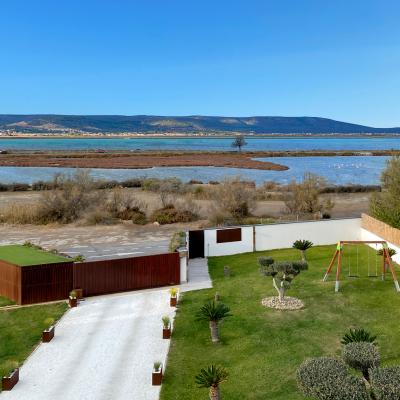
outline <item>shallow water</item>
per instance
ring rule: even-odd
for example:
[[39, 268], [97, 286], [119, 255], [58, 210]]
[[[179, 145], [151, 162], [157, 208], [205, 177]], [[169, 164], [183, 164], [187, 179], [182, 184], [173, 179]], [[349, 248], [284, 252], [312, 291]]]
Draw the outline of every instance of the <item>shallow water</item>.
[[[192, 150], [215, 151], [231, 151], [232, 138], [213, 138], [205, 137], [187, 138], [181, 137], [179, 138], [112, 138], [108, 139], [102, 138], [79, 138], [75, 139], [67, 138], [35, 138], [29, 139], [25, 138], [11, 139], [0, 138], [0, 150], [94, 150], [98, 149], [111, 150]], [[381, 150], [400, 149], [400, 137], [379, 137], [375, 138], [359, 137], [344, 138], [340, 137], [333, 138], [323, 137], [270, 137], [266, 138], [246, 138], [247, 144], [244, 150], [253, 151], [318, 150]]]
[[[389, 157], [373, 157], [361, 156], [345, 157], [336, 157], [295, 157], [263, 158], [258, 160], [276, 162], [288, 166], [290, 170], [284, 171], [272, 171], [252, 170], [236, 168], [210, 167], [158, 167], [147, 169], [92, 169], [91, 174], [96, 178], [110, 180], [123, 180], [136, 177], [155, 177], [160, 178], [177, 177], [184, 181], [194, 179], [206, 182], [213, 180], [220, 181], [227, 177], [241, 176], [243, 179], [255, 181], [258, 185], [266, 181], [274, 181], [280, 183], [287, 183], [294, 179], [299, 180], [307, 171], [323, 176], [332, 184], [378, 184], [380, 175]], [[24, 183], [30, 183], [40, 180], [51, 180], [55, 173], [72, 173], [77, 170], [70, 168], [41, 167], [0, 167], [0, 182], [5, 183], [19, 182]]]

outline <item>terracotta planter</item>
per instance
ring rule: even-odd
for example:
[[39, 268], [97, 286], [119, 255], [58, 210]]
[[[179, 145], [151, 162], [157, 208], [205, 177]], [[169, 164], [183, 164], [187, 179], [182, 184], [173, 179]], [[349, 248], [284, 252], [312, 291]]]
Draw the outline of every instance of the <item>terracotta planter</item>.
[[163, 339], [170, 339], [171, 335], [171, 328], [170, 326], [167, 328], [163, 327]]
[[53, 339], [55, 332], [55, 326], [50, 326], [50, 327], [42, 332], [42, 341], [43, 343], [47, 343], [51, 341]]
[[72, 308], [77, 307], [78, 301], [78, 299], [76, 298], [69, 297], [69, 306]]
[[76, 296], [78, 300], [82, 299], [83, 297], [83, 289], [77, 288], [79, 289], [74, 289], [75, 293], [76, 291]]
[[159, 371], [154, 371], [154, 369], [153, 368], [152, 377], [152, 385], [155, 386], [160, 386], [162, 382], [162, 368], [161, 366]]
[[2, 390], [4, 391], [8, 391], [12, 390], [14, 386], [18, 383], [19, 379], [19, 368], [17, 368], [11, 372], [8, 376], [2, 378]]
[[177, 305], [177, 297], [170, 297], [170, 306], [172, 307], [176, 307]]

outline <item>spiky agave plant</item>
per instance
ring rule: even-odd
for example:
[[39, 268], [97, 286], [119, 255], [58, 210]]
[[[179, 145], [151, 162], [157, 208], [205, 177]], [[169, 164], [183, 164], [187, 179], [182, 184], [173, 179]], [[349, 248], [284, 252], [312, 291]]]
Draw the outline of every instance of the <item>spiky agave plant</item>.
[[368, 331], [362, 328], [356, 328], [354, 329], [350, 329], [343, 337], [341, 341], [342, 345], [346, 345], [353, 342], [366, 342], [374, 344], [376, 344], [376, 340], [377, 336], [372, 334]]
[[220, 400], [220, 390], [219, 386], [222, 382], [226, 381], [228, 377], [228, 373], [222, 366], [211, 365], [206, 368], [201, 369], [200, 374], [196, 375], [195, 380], [199, 388], [209, 388], [209, 396], [210, 400]]
[[313, 246], [313, 244], [311, 241], [307, 240], [297, 240], [293, 243], [292, 247], [301, 251], [302, 260], [305, 261], [306, 261], [306, 250], [307, 250]]
[[219, 342], [218, 325], [221, 320], [232, 315], [230, 312], [230, 308], [226, 305], [222, 303], [213, 301], [209, 301], [202, 306], [196, 315], [196, 320], [203, 320], [209, 322], [210, 329], [212, 342], [215, 343]]

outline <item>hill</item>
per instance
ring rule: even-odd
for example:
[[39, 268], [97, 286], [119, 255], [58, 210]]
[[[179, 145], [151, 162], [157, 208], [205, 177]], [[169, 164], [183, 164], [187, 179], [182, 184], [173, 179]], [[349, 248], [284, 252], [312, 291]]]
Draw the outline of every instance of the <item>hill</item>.
[[24, 133], [66, 133], [70, 132], [85, 133], [145, 133], [196, 134], [200, 133], [219, 134], [239, 133], [248, 134], [349, 134], [369, 134], [400, 133], [400, 128], [377, 128], [343, 122], [325, 118], [313, 117], [290, 117], [268, 116], [242, 117], [194, 116], [155, 116], [139, 115], [133, 116], [111, 115], [10, 115], [4, 114], [0, 116], [0, 130], [9, 130]]

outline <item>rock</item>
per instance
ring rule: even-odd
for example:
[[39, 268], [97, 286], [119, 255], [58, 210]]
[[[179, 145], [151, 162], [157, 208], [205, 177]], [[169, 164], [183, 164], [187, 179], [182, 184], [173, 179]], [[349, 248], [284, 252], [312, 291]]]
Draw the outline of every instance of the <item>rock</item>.
[[155, 221], [153, 224], [153, 225], [158, 226], [160, 225], [159, 222]]

